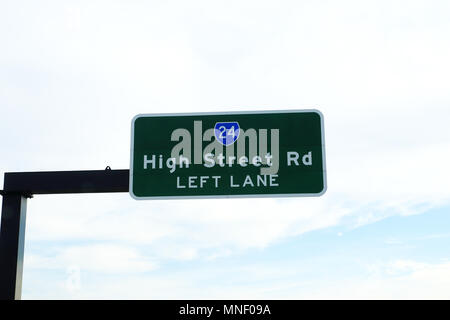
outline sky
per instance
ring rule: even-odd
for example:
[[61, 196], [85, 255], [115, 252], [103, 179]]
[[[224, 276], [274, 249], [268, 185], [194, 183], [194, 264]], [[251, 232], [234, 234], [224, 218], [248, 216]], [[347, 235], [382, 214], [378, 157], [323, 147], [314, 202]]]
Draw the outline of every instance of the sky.
[[450, 299], [450, 132], [448, 125], [450, 118], [450, 5], [449, 1], [260, 1], [0, 1], [0, 186], [5, 172], [75, 170], [128, 169], [130, 165], [130, 129], [132, 117], [141, 113], [159, 113], [319, 109], [324, 117], [327, 182], [328, 190], [322, 197], [298, 198], [158, 200], [135, 201], [128, 193], [112, 194], [38, 195], [28, 201], [22, 299]]

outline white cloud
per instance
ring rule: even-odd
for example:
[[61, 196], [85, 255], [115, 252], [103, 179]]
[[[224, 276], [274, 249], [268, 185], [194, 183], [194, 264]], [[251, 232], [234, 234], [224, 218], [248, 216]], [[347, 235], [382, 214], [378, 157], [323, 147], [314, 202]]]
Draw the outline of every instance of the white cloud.
[[[219, 252], [252, 248], [262, 248], [288, 237], [337, 224], [342, 217], [349, 213], [348, 210], [321, 198], [280, 200], [270, 199], [201, 200], [150, 202], [136, 202], [127, 195], [96, 195], [71, 197], [66, 195], [38, 197], [30, 201], [27, 225], [27, 242], [44, 241], [55, 244], [59, 241], [106, 241], [126, 243], [149, 247], [158, 258], [182, 259], [214, 255]], [[209, 210], [200, 210], [204, 206]]]
[[44, 270], [48, 269], [52, 270], [65, 269], [71, 267], [77, 267], [82, 272], [95, 272], [104, 274], [139, 273], [153, 271], [157, 266], [156, 262], [143, 255], [135, 248], [129, 246], [106, 244], [90, 244], [88, 245], [71, 245], [58, 250], [56, 253], [48, 256], [31, 254], [25, 256], [25, 264], [30, 270], [37, 269]]
[[[345, 287], [335, 288], [338, 292], [338, 296], [347, 299], [448, 299], [450, 295], [448, 288], [450, 281], [450, 264], [447, 262], [427, 263], [410, 260], [395, 260], [381, 265], [378, 271], [366, 279], [347, 282]], [[331, 298], [336, 292], [324, 290], [321, 296]]]
[[336, 277], [332, 274], [323, 274], [321, 267], [316, 272], [318, 260], [300, 262], [290, 261], [289, 265], [284, 265], [280, 274], [280, 262], [262, 263], [243, 263], [238, 266], [228, 266], [218, 267], [204, 266], [195, 270], [189, 269], [166, 273], [153, 274], [149, 273], [136, 276], [131, 273], [118, 277], [98, 277], [90, 281], [83, 281], [83, 272], [78, 290], [69, 290], [62, 281], [58, 289], [44, 290], [48, 286], [52, 286], [52, 283], [41, 283], [42, 292], [30, 293], [29, 298], [38, 297], [65, 299], [75, 298], [80, 299], [157, 299], [448, 299], [449, 295], [450, 264], [446, 262], [427, 263], [411, 260], [389, 260], [374, 264], [367, 265], [365, 270]]
[[[275, 272], [271, 275], [278, 278], [277, 282], [266, 281], [271, 278], [266, 273], [259, 275], [261, 281], [251, 284], [232, 286], [229, 291], [227, 287], [211, 292], [219, 299], [228, 299], [240, 296], [245, 299], [264, 299], [268, 297], [272, 299], [448, 299], [450, 292], [448, 288], [450, 276], [450, 266], [449, 262], [427, 263], [409, 260], [394, 260], [378, 264], [378, 269], [375, 273], [372, 263], [369, 267], [372, 271], [366, 274], [357, 273], [352, 276], [344, 276], [332, 278], [324, 275], [324, 279], [316, 278], [317, 275], [311, 275], [307, 279], [298, 280], [295, 274], [289, 274], [285, 277], [280, 279], [280, 274]], [[303, 272], [299, 271], [297, 276]]]

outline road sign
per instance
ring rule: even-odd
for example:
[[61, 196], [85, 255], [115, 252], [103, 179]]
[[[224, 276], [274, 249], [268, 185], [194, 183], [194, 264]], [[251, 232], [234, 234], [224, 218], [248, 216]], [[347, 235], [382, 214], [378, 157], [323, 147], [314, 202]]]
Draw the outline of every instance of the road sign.
[[269, 197], [292, 196], [321, 196], [326, 189], [325, 151], [324, 146], [323, 117], [318, 110], [289, 110], [281, 111], [172, 114], [146, 114], [138, 115], [132, 119], [130, 181], [130, 195], [136, 199], [202, 198], [217, 197]]

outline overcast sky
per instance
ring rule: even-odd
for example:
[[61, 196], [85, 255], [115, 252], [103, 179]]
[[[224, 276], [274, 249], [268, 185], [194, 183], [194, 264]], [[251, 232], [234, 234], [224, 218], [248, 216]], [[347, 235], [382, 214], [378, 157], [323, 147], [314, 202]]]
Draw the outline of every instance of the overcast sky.
[[37, 196], [28, 202], [23, 289], [23, 299], [89, 299], [132, 298], [141, 299], [250, 298], [260, 299], [335, 298], [450, 298], [450, 16], [450, 1], [241, 1], [0, 1], [0, 182], [3, 186], [3, 172], [53, 170], [129, 169], [131, 119], [138, 113], [278, 110], [318, 108], [324, 115], [328, 191], [319, 198], [301, 198], [135, 201], [127, 194]]

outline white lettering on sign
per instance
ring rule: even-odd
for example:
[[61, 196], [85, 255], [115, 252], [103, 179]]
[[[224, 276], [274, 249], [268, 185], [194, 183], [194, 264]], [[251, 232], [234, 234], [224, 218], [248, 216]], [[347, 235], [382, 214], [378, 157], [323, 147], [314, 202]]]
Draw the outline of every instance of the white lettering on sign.
[[[204, 161], [202, 165], [207, 168], [212, 168], [216, 166], [225, 167], [227, 163], [229, 167], [236, 166], [245, 167], [249, 166], [259, 167], [265, 164], [270, 166], [272, 155], [269, 153], [264, 156], [265, 162], [261, 156], [256, 155], [252, 158], [248, 158], [247, 156], [242, 156], [238, 158], [231, 156], [227, 159], [223, 154], [219, 154], [216, 158], [211, 152], [204, 155]], [[143, 169], [161, 169], [168, 168], [170, 173], [174, 173], [178, 168], [189, 168], [190, 164], [188, 158], [181, 155], [178, 160], [172, 157], [164, 160], [162, 155], [158, 155], [158, 162], [156, 155], [144, 155], [143, 160]], [[295, 151], [288, 151], [286, 156], [287, 162], [287, 166], [300, 166], [301, 164], [305, 166], [312, 166], [313, 163], [312, 150], [302, 155]], [[264, 177], [266, 174], [262, 174]]]
[[[299, 166], [299, 162], [298, 160], [300, 156], [301, 155], [297, 152], [293, 151], [289, 151], [288, 153], [287, 151], [287, 165], [290, 166], [293, 164], [294, 164], [297, 166]], [[309, 152], [302, 156], [302, 161], [303, 165], [308, 166], [312, 166], [312, 151], [309, 151]]]
[[[279, 186], [277, 180], [279, 175], [247, 175], [242, 179], [235, 178], [233, 175], [230, 175], [229, 185], [233, 188], [244, 188], [248, 187], [252, 188], [257, 187], [275, 187]], [[190, 176], [184, 177], [176, 176], [176, 184], [178, 189], [182, 189], [186, 188], [190, 189], [210, 187], [219, 188], [220, 184], [221, 176]]]

